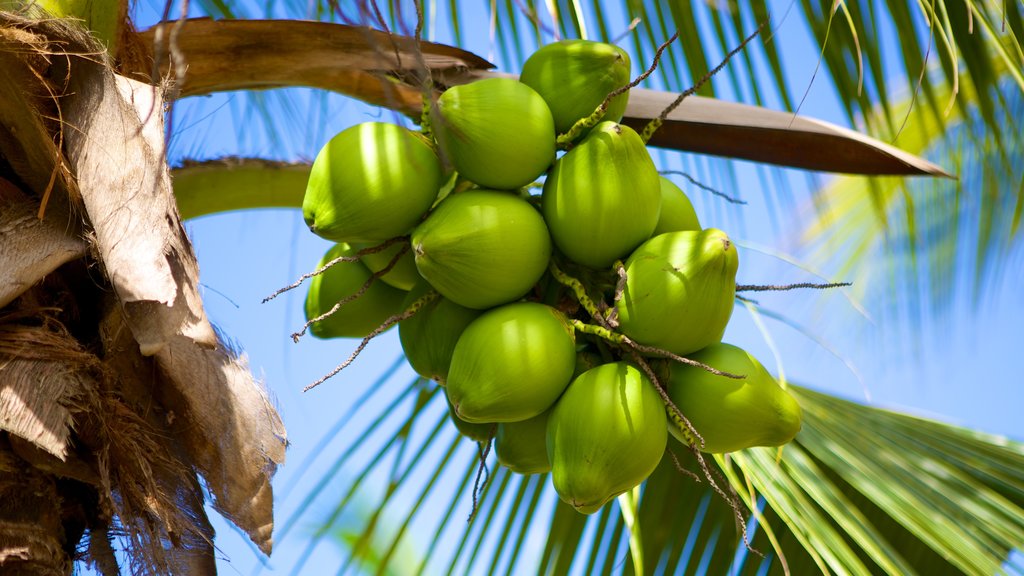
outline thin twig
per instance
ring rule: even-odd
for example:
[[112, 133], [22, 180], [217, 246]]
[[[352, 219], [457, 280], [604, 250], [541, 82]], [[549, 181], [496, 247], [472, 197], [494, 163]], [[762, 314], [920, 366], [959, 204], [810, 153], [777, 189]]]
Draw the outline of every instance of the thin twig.
[[390, 272], [404, 255], [411, 249], [411, 245], [405, 245], [394, 256], [385, 267], [372, 274], [355, 293], [351, 294], [340, 300], [328, 311], [318, 316], [307, 321], [300, 331], [292, 334], [293, 341], [297, 342], [308, 330], [312, 324], [323, 320], [331, 316], [347, 304], [363, 296], [375, 282]]
[[662, 111], [656, 119], [650, 121], [645, 127], [641, 135], [642, 140], [646, 143], [650, 140], [654, 133], [663, 123], [669, 114], [677, 108], [685, 98], [695, 93], [711, 78], [723, 69], [734, 55], [743, 50], [749, 42], [759, 35], [762, 30], [767, 24], [769, 20], [766, 20], [759, 25], [757, 29], [742, 41], [738, 46], [728, 53], [722, 61], [713, 69], [707, 73], [691, 87], [683, 92], [670, 104]]
[[359, 260], [363, 256], [380, 252], [395, 244], [409, 239], [409, 236], [399, 236], [388, 240], [378, 245], [369, 247], [362, 249], [351, 255], [336, 257], [323, 265], [312, 272], [304, 274], [295, 282], [276, 291], [262, 300], [262, 303], [266, 303], [283, 293], [298, 287], [306, 280], [313, 277], [321, 274], [336, 264], [343, 262], [354, 262]]
[[784, 285], [736, 285], [736, 292], [756, 292], [779, 291], [785, 291], [797, 289], [828, 289], [852, 286], [852, 282], [837, 282], [833, 283], [825, 283], [821, 284], [815, 283], [800, 283]]
[[680, 175], [687, 179], [690, 183], [699, 188], [722, 198], [731, 203], [743, 205], [747, 204], [747, 202], [738, 198], [730, 196], [718, 190], [704, 184], [698, 181], [686, 172], [674, 170], [663, 170], [658, 173], [664, 175]]
[[695, 473], [685, 468], [681, 463], [678, 457], [675, 452], [670, 449], [667, 450], [678, 472], [689, 477], [695, 481], [695, 482], [700, 483], [701, 481], [700, 477]]
[[302, 392], [306, 392], [321, 384], [351, 365], [371, 340], [401, 321], [413, 316], [421, 310], [424, 306], [437, 299], [439, 295], [436, 291], [431, 290], [415, 301], [402, 313], [391, 316], [364, 338], [347, 360], [316, 381], [306, 386]]
[[[490, 477], [486, 461], [490, 451], [497, 424], [492, 424], [490, 432], [487, 441], [478, 443], [478, 450], [479, 464], [474, 482], [472, 494], [472, 508], [467, 519], [467, 523], [472, 522], [478, 510], [479, 500], [479, 496], [483, 489], [486, 485]], [[481, 483], [481, 475], [483, 475], [483, 480]]]
[[746, 375], [739, 375], [719, 370], [706, 364], [696, 361], [656, 347], [648, 346], [637, 343], [627, 337], [623, 336], [623, 342], [635, 350], [642, 353], [646, 354], [670, 359], [676, 362], [700, 368], [714, 375], [721, 376], [732, 379], [745, 379]]
[[565, 147], [575, 139], [584, 130], [592, 127], [597, 124], [604, 115], [612, 99], [635, 87], [652, 74], [659, 64], [663, 53], [678, 37], [678, 30], [667, 41], [660, 45], [656, 52], [650, 67], [630, 83], [609, 93], [590, 116], [580, 119], [564, 134], [558, 136], [556, 141], [559, 146]]

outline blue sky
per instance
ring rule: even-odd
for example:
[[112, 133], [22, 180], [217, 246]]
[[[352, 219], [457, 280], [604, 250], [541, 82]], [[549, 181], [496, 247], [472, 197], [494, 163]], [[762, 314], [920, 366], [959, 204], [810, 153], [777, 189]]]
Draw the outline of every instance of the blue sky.
[[[790, 328], [765, 318], [762, 329], [747, 311], [737, 307], [725, 339], [749, 350], [775, 374], [781, 366], [789, 379], [861, 401], [868, 390], [872, 404], [908, 411], [1020, 440], [1024, 438], [1019, 406], [1024, 406], [1024, 378], [1014, 373], [1010, 359], [1018, 355], [1024, 304], [1017, 287], [1022, 275], [1011, 271], [993, 284], [980, 305], [960, 296], [944, 318], [913, 326], [891, 324], [884, 314], [865, 319], [841, 293], [803, 292], [760, 296], [761, 303], [785, 313], [830, 344], [832, 352]], [[350, 340], [320, 341], [308, 336], [295, 345], [288, 336], [303, 324], [303, 288], [263, 305], [261, 299], [313, 267], [330, 244], [308, 233], [297, 210], [266, 210], [206, 217], [186, 224], [199, 258], [206, 307], [214, 323], [247, 354], [254, 372], [266, 383], [283, 416], [292, 445], [276, 480], [278, 527], [292, 513], [301, 498], [352, 439], [350, 434], [382, 409], [382, 397], [354, 411], [339, 439], [321, 450], [306, 470], [302, 468], [319, 440], [401, 354], [396, 330], [374, 341], [353, 367], [308, 394], [300, 390], [342, 361], [358, 342]], [[288, 127], [283, 141], [272, 142], [242, 110], [243, 99], [238, 93], [182, 101], [176, 109], [172, 162], [185, 157], [202, 159], [230, 155], [257, 156], [287, 160], [309, 159], [335, 132], [362, 121], [397, 121], [393, 114], [338, 97], [323, 98], [306, 90], [291, 91], [297, 110], [283, 121]], [[809, 209], [808, 178], [800, 171], [783, 170], [796, 210], [767, 202], [757, 170], [751, 163], [736, 163], [737, 189], [750, 204], [737, 210], [678, 181], [691, 196], [703, 224], [724, 229], [741, 244], [739, 284], [815, 281], [802, 270], [751, 247], [766, 247], [772, 252], [799, 253], [798, 233]], [[814, 72], [817, 53], [800, 18], [793, 13], [781, 23], [775, 37], [786, 57], [788, 80], [795, 94], [803, 94]], [[252, 548], [228, 525], [216, 517], [221, 574], [250, 574], [258, 561]], [[312, 526], [319, 515], [311, 514], [285, 539], [279, 542], [266, 574], [288, 574], [305, 546], [304, 527]], [[846, 125], [827, 82], [819, 78], [810, 88], [801, 114]], [[655, 156], [660, 169], [685, 169], [724, 186], [719, 165], [704, 158], [668, 153]], [[464, 20], [464, 47], [486, 57], [494, 57], [484, 3], [480, 12]], [[318, 573], [335, 571], [344, 557], [339, 548], [321, 544], [307, 567]], [[399, 389], [415, 376], [404, 364], [385, 385]], [[329, 487], [320, 502], [326, 503], [339, 495]], [[460, 447], [460, 458], [473, 458], [470, 446]], [[360, 470], [360, 455], [343, 474]], [[437, 40], [451, 41], [442, 25]], [[779, 2], [775, 13], [783, 13], [789, 4]], [[887, 297], [875, 290], [870, 298]], [[865, 302], [870, 311], [879, 303]], [[642, 65], [634, 61], [634, 75]]]

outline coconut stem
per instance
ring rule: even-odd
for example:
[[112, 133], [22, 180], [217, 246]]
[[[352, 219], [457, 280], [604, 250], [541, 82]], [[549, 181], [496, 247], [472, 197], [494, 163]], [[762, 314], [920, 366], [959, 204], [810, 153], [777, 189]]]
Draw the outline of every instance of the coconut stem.
[[297, 342], [307, 332], [311, 325], [327, 318], [331, 316], [339, 310], [345, 305], [363, 296], [372, 285], [376, 281], [391, 271], [398, 262], [412, 247], [407, 244], [400, 249], [384, 268], [372, 274], [356, 292], [340, 300], [328, 311], [306, 322], [301, 330], [291, 335], [294, 342]]
[[628, 84], [615, 90], [608, 94], [591, 115], [580, 119], [565, 134], [559, 135], [556, 139], [556, 145], [561, 149], [567, 148], [580, 134], [596, 125], [603, 117], [612, 99], [635, 87], [653, 73], [659, 64], [662, 54], [667, 47], [678, 38], [678, 30], [667, 41], [660, 45], [655, 54], [650, 68]]
[[732, 379], [745, 379], [746, 375], [739, 375], [728, 372], [722, 371], [706, 364], [696, 361], [656, 347], [639, 344], [624, 335], [605, 327], [585, 323], [574, 318], [570, 323], [576, 331], [598, 337], [618, 346], [630, 349], [635, 352], [668, 359], [681, 363], [700, 368], [712, 374]]
[[306, 386], [302, 392], [306, 392], [314, 388], [340, 372], [353, 363], [358, 356], [369, 343], [374, 338], [401, 321], [411, 317], [418, 313], [422, 308], [440, 297], [439, 293], [434, 290], [430, 290], [412, 303], [401, 313], [390, 317], [363, 339], [347, 360], [316, 381]]
[[[696, 459], [705, 477], [712, 489], [728, 503], [733, 511], [736, 521], [737, 528], [741, 531], [743, 541], [747, 549], [762, 557], [761, 553], [751, 547], [742, 512], [740, 499], [733, 488], [721, 475], [714, 472], [705, 459], [701, 451], [705, 444], [704, 439], [697, 431], [672, 400], [647, 361], [635, 350], [631, 350], [631, 356], [633, 360], [647, 376], [664, 402], [669, 417], [687, 439], [687, 446]], [[679, 463], [674, 454], [672, 455], [678, 469], [684, 470]], [[724, 490], [715, 479], [722, 480], [726, 487]]]
[[588, 294], [586, 289], [579, 280], [567, 274], [558, 267], [556, 263], [552, 260], [549, 265], [549, 270], [556, 281], [570, 289], [583, 308], [599, 323], [604, 324], [604, 317]]
[[283, 293], [291, 290], [301, 285], [305, 280], [321, 274], [336, 264], [343, 262], [354, 262], [360, 260], [363, 256], [383, 251], [393, 245], [400, 242], [409, 240], [410, 236], [398, 236], [385, 241], [379, 245], [368, 247], [358, 251], [354, 254], [346, 256], [340, 256], [331, 260], [312, 272], [304, 274], [295, 282], [276, 291], [262, 300], [262, 303], [266, 303]]

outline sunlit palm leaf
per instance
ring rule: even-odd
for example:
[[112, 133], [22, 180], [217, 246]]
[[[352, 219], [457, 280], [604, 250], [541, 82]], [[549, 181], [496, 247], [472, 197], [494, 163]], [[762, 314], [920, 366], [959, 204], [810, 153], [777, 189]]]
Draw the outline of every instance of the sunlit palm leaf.
[[[973, 279], [969, 286], [977, 299], [986, 281], [999, 279], [1006, 271], [998, 262], [1020, 245], [1019, 228], [1013, 225], [1020, 206], [1024, 205], [1023, 170], [1018, 160], [1024, 152], [1024, 139], [1020, 136], [1019, 119], [1024, 117], [1024, 94], [1005, 81], [1002, 96], [1005, 107], [995, 118], [1005, 129], [1001, 140], [980, 121], [980, 112], [969, 108], [964, 116], [957, 110], [944, 125], [921, 113], [914, 113], [917, 120], [901, 133], [900, 146], [909, 152], [929, 157], [945, 165], [961, 167], [958, 181], [912, 182], [893, 178], [867, 179], [851, 177], [838, 178], [820, 193], [822, 208], [805, 233], [805, 240], [816, 249], [813, 260], [819, 264], [826, 260], [841, 262], [840, 275], [852, 279], [856, 290], [882, 290], [902, 297], [887, 300], [912, 319], [928, 311], [944, 309], [952, 301], [957, 285], [952, 279], [963, 276]], [[908, 100], [892, 106], [895, 111], [907, 111], [911, 105]], [[973, 92], [972, 85], [966, 78], [960, 87]], [[949, 86], [936, 90], [939, 97], [949, 93]]]

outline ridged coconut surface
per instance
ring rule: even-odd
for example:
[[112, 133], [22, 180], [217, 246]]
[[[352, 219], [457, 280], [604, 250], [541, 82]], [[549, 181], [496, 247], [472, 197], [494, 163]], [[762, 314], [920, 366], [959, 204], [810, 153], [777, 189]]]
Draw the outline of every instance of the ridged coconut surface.
[[[628, 84], [630, 80], [630, 59], [627, 52], [613, 44], [584, 40], [565, 40], [543, 46], [531, 55], [523, 65], [519, 80], [537, 91], [547, 103], [552, 113], [556, 131], [560, 134], [567, 132], [577, 120], [591, 115], [609, 93]], [[618, 122], [622, 117], [628, 102], [629, 93], [625, 92], [610, 101], [602, 120]]]
[[438, 156], [429, 141], [417, 133], [391, 123], [367, 122], [344, 130], [333, 138], [321, 149], [313, 163], [303, 203], [303, 215], [306, 223], [315, 234], [333, 241], [375, 243], [408, 233], [433, 203], [443, 182], [443, 170]]
[[497, 458], [500, 464], [519, 474], [537, 474], [550, 471], [551, 467], [546, 448], [546, 429], [551, 410], [549, 409], [537, 416], [523, 421], [498, 424], [495, 439], [495, 450]]
[[551, 113], [543, 98], [531, 88], [513, 79], [492, 78], [450, 88], [440, 96], [431, 111], [431, 121], [435, 136], [444, 155], [461, 175], [481, 186], [503, 190], [515, 189], [531, 183], [546, 171], [555, 158], [555, 130]]
[[612, 122], [602, 122], [593, 128], [590, 134], [555, 163], [545, 182], [542, 199], [543, 213], [556, 246], [573, 261], [594, 268], [607, 268], [616, 260], [625, 257], [635, 248], [650, 237], [658, 221], [661, 199], [659, 176], [642, 140], [631, 128]]
[[686, 194], [670, 180], [662, 176], [660, 177], [662, 202], [658, 221], [652, 236], [656, 236], [664, 233], [689, 230], [698, 231], [702, 229], [695, 210]]
[[551, 251], [550, 237], [542, 216], [526, 201], [512, 193], [486, 190], [471, 190], [457, 193], [445, 199], [413, 233], [411, 239], [417, 268], [421, 276], [445, 297], [465, 307], [484, 309], [517, 300], [529, 291], [547, 269]]
[[552, 479], [556, 490], [562, 500], [583, 514], [592, 514], [613, 498], [639, 484], [655, 469], [662, 457], [667, 443], [668, 431], [664, 405], [653, 384], [635, 367], [622, 361], [591, 369], [576, 378], [567, 389], [552, 411], [547, 428], [547, 446], [552, 465]]
[[[703, 448], [697, 442], [697, 447], [708, 453], [724, 453], [755, 446], [778, 446], [790, 442], [801, 429], [802, 412], [796, 400], [784, 390], [758, 360], [742, 349], [725, 343], [718, 343], [692, 354], [691, 358], [723, 371], [745, 376], [740, 380], [714, 375], [698, 367], [673, 363], [667, 391], [675, 404], [703, 438]], [[670, 411], [669, 417], [673, 424], [669, 429], [680, 441], [687, 443], [689, 433]]]
[[[480, 315], [481, 311], [463, 307], [442, 296], [426, 305], [417, 313], [399, 323], [399, 335], [403, 351], [411, 367], [423, 377], [435, 380], [443, 386], [446, 382], [455, 346], [462, 333], [469, 324]], [[403, 305], [403, 310], [432, 288], [426, 281], [422, 281], [409, 292]]]
[[667, 233], [652, 238], [634, 251], [626, 262], [627, 281], [622, 297], [616, 304], [620, 331], [639, 343], [657, 347], [682, 355], [689, 354], [721, 340], [733, 310], [738, 259], [735, 246], [723, 231], [710, 228], [702, 231], [687, 231]]
[[[381, 282], [374, 282], [362, 296], [349, 302], [329, 317], [311, 325], [310, 333], [319, 338], [349, 337], [362, 338], [380, 325], [389, 317], [400, 312], [406, 293]], [[313, 277], [310, 282], [305, 303], [305, 314], [307, 321], [327, 312], [339, 301], [357, 292], [372, 274], [360, 261], [337, 263], [322, 274]], [[317, 266], [320, 267], [337, 257], [354, 255], [355, 251], [343, 242], [331, 248]]]
[[452, 358], [446, 390], [458, 416], [469, 422], [513, 422], [531, 418], [548, 409], [565, 389], [571, 378], [576, 361], [574, 332], [563, 313], [540, 303], [522, 302], [499, 307], [485, 313], [471, 323], [460, 336]]

